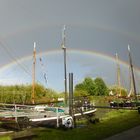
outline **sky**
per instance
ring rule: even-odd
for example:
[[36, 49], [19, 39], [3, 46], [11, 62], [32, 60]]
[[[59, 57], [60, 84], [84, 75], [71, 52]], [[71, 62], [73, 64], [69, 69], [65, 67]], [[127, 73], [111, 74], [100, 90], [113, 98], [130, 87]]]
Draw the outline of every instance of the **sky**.
[[[63, 50], [61, 49], [62, 37], [62, 30], [64, 25], [66, 25], [66, 37], [67, 59], [67, 79], [70, 72], [74, 73], [74, 85], [81, 82], [85, 77], [89, 76], [93, 78], [102, 77], [108, 86], [113, 85], [117, 83], [115, 54], [117, 53], [120, 59], [121, 77], [121, 84], [129, 89], [129, 85], [130, 81], [129, 76], [129, 68], [127, 64], [129, 61], [127, 48], [128, 44], [130, 45], [132, 58], [135, 69], [135, 73], [137, 88], [140, 92], [140, 54], [140, 27], [139, 29], [140, 21], [140, 0], [63, 0], [0, 0], [0, 16], [1, 20], [0, 25], [0, 84], [28, 84], [32, 83], [33, 43], [36, 42], [36, 50], [37, 54], [36, 63], [36, 81], [42, 84], [47, 88], [51, 88], [57, 91], [64, 91], [64, 79], [63, 56]], [[45, 72], [48, 81], [46, 82], [43, 76]], [[42, 65], [39, 60], [42, 59]]]

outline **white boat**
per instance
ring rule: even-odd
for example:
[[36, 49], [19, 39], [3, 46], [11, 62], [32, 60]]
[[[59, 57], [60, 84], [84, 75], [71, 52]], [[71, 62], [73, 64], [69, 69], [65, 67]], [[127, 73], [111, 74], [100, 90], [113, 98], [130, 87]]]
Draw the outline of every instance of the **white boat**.
[[74, 115], [72, 116], [71, 117], [68, 113], [68, 108], [50, 107], [49, 107], [45, 105], [30, 106], [24, 105], [10, 105], [8, 104], [4, 106], [11, 106], [11, 107], [6, 109], [6, 108], [0, 110], [0, 121], [1, 121], [3, 125], [1, 126], [16, 128], [14, 129], [19, 129], [29, 127], [35, 127], [39, 126], [48, 127], [60, 127], [73, 128], [74, 126], [74, 124], [73, 117], [80, 117], [78, 116], [89, 115], [94, 114], [96, 111], [96, 109], [86, 110], [85, 111], [81, 110], [81, 112], [74, 113]]

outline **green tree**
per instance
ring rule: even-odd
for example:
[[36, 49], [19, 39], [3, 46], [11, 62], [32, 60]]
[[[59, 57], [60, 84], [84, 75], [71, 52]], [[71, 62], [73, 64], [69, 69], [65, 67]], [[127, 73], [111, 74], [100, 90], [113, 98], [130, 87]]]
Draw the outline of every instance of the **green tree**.
[[79, 84], [78, 84], [75, 86], [75, 90], [77, 91], [81, 90], [80, 91], [82, 90], [83, 92], [85, 90], [86, 92], [86, 88], [84, 84], [85, 83], [81, 83]]
[[108, 89], [105, 83], [102, 78], [96, 78], [94, 81], [92, 78], [88, 77], [86, 77], [82, 83], [76, 85], [75, 88], [75, 95], [79, 95], [83, 96], [86, 95], [84, 96], [89, 95], [98, 95], [96, 96], [101, 95], [108, 95]]
[[95, 84], [93, 79], [89, 77], [85, 78], [85, 79], [83, 83], [85, 87], [87, 92], [88, 92], [89, 95], [94, 95], [95, 93]]
[[108, 95], [108, 89], [105, 83], [102, 78], [97, 78], [94, 80], [95, 84], [95, 95]]
[[78, 90], [77, 92], [77, 89], [74, 93], [74, 94], [76, 97], [85, 96], [89, 96], [88, 92], [84, 90]]
[[75, 86], [75, 91], [77, 95], [79, 91], [79, 96], [81, 93], [81, 96], [86, 95], [94, 95], [95, 84], [93, 79], [89, 77], [86, 77], [82, 83], [78, 84]]

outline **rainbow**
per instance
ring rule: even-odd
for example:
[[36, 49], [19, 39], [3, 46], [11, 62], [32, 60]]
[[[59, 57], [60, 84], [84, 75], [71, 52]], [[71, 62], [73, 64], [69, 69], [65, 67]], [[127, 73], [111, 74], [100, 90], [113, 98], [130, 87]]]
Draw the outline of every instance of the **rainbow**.
[[[139, 41], [139, 36], [137, 36], [137, 35], [130, 32], [128, 32], [117, 29], [102, 25], [96, 24], [91, 24], [89, 23], [85, 24], [79, 23], [81, 24], [72, 24], [71, 22], [71, 24], [67, 26], [74, 28], [76, 27], [77, 28], [81, 27], [84, 28], [92, 28], [103, 31], [104, 32], [109, 32], [116, 33], [129, 38], [133, 39], [137, 41]], [[11, 33], [12, 32], [6, 33], [8, 34], [4, 36], [3, 39], [5, 40], [11, 37], [16, 37], [18, 35], [23, 34], [37, 30], [35, 31], [37, 31], [41, 29], [41, 28], [43, 29], [48, 28], [52, 28], [57, 27], [61, 28], [62, 26], [60, 27], [57, 25], [53, 23], [49, 24], [46, 22], [41, 22], [39, 23], [35, 24], [37, 25], [30, 25], [30, 27], [21, 27], [21, 29]]]
[[[113, 61], [114, 63], [116, 62], [116, 58], [114, 57], [115, 55], [113, 56], [102, 53], [95, 51], [88, 50], [74, 49], [69, 49], [68, 48], [67, 53], [72, 54], [74, 54], [78, 56], [78, 54], [80, 54], [85, 55], [98, 57], [103, 59], [107, 61]], [[37, 57], [40, 57], [45, 55], [47, 56], [51, 55], [60, 54], [61, 56], [62, 50], [54, 49], [56, 50], [49, 50], [45, 52], [41, 52], [37, 54]], [[0, 72], [10, 68], [11, 67], [18, 64], [17, 63], [17, 62], [14, 61], [10, 63], [5, 65], [0, 68]], [[26, 56], [16, 61], [18, 61], [18, 63], [22, 63], [31, 59], [32, 59], [32, 55], [28, 55], [30, 56]], [[124, 61], [119, 59], [119, 63], [123, 65], [124, 66], [128, 67], [129, 65], [128, 63]], [[140, 73], [140, 68], [136, 67], [135, 66], [135, 70]]]

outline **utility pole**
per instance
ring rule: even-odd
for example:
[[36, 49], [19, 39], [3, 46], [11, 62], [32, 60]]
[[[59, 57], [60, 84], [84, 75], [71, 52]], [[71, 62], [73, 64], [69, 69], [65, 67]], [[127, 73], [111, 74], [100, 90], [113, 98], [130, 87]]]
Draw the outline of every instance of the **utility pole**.
[[32, 104], [35, 104], [35, 71], [36, 57], [36, 42], [34, 42], [34, 46], [33, 55], [33, 63], [32, 76], [32, 97], [31, 95], [32, 100]]
[[130, 46], [128, 44], [128, 48], [129, 58], [130, 66], [132, 77], [133, 86], [134, 90], [135, 99], [137, 100], [137, 94], [136, 89], [135, 80], [133, 68], [132, 60], [130, 50]]
[[62, 32], [62, 46], [61, 46], [64, 52], [64, 78], [65, 92], [65, 106], [67, 106], [67, 70], [66, 57], [66, 52], [65, 39], [66, 41], [65, 31], [66, 27], [65, 29], [65, 24]]

